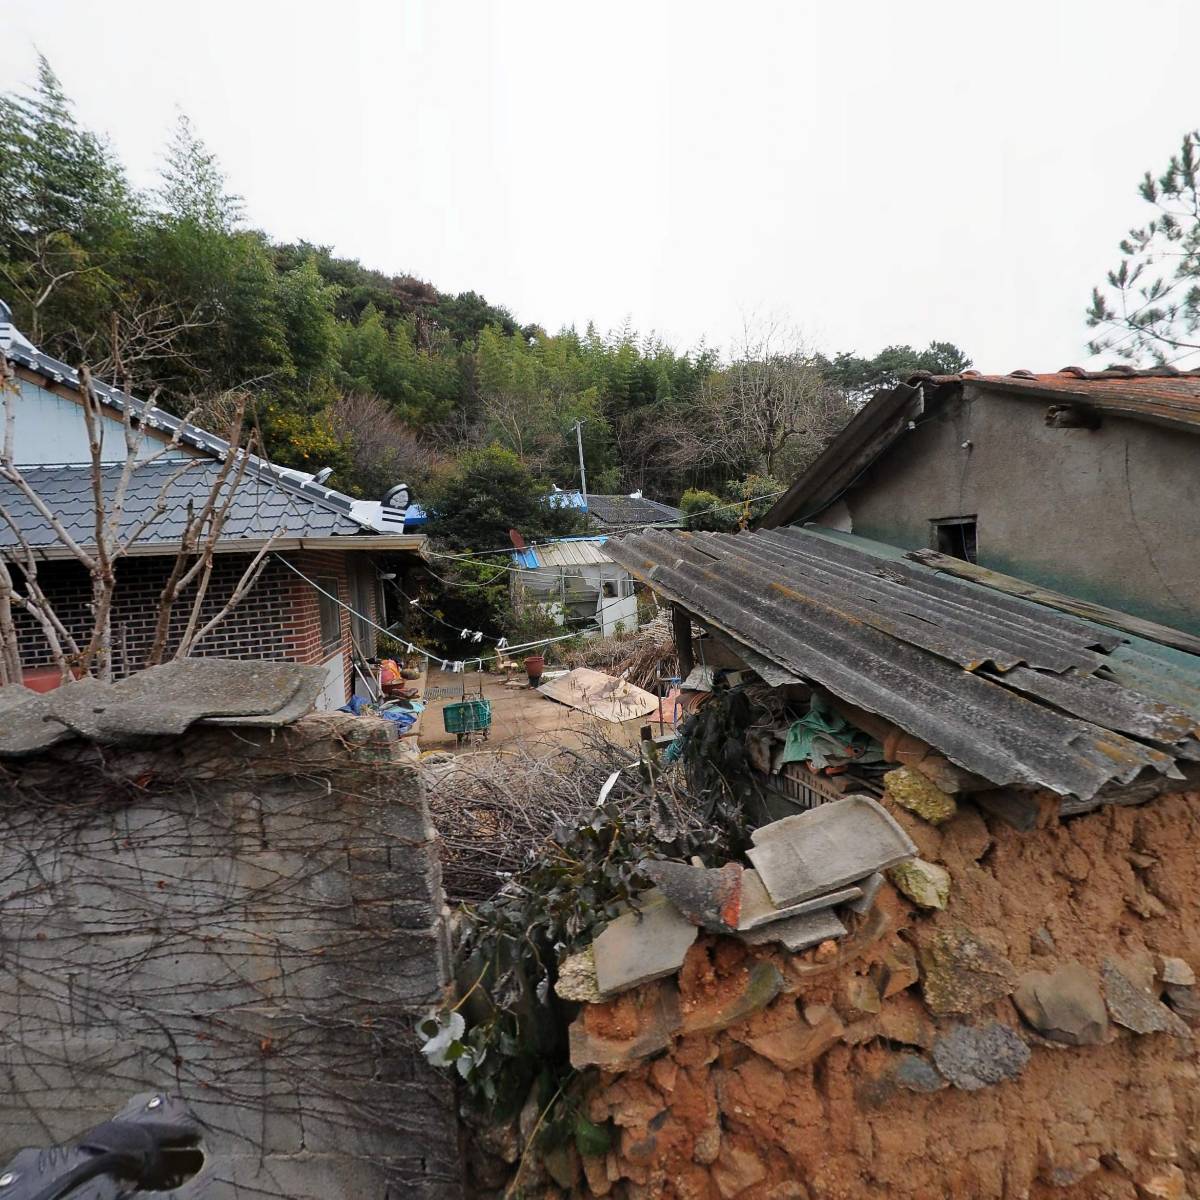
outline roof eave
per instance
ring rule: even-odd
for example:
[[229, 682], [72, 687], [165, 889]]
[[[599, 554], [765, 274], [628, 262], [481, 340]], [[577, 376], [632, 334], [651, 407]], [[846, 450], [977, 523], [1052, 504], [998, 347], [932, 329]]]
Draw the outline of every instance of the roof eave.
[[[218, 554], [257, 553], [269, 544], [273, 551], [324, 551], [412, 553], [429, 562], [428, 539], [425, 535], [403, 534], [356, 535], [352, 534], [308, 537], [252, 538], [219, 538], [213, 552]], [[163, 557], [175, 555], [179, 548], [176, 541], [134, 542], [119, 557]], [[33, 548], [35, 555], [42, 561], [67, 561], [75, 559], [76, 555], [64, 545], [57, 543]]]
[[924, 401], [923, 386], [902, 383], [888, 391], [879, 393], [866, 404], [835, 437], [807, 471], [801, 475], [763, 517], [761, 527], [769, 529], [810, 519], [838, 498], [908, 427], [922, 413]]

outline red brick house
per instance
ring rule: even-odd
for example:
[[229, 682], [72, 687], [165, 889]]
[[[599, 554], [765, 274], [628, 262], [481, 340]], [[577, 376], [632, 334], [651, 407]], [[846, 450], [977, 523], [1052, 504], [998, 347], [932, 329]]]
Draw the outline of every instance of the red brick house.
[[[221, 611], [253, 557], [273, 538], [263, 571], [244, 599], [196, 648], [194, 653], [235, 658], [260, 658], [326, 665], [329, 677], [324, 706], [339, 707], [355, 689], [354, 650], [366, 659], [374, 656], [376, 632], [369, 622], [383, 623], [382, 575], [418, 565], [425, 553], [425, 537], [404, 531], [404, 512], [383, 501], [359, 501], [318, 483], [314, 478], [252, 457], [231, 500], [201, 616], [203, 621]], [[189, 500], [200, 504], [214, 486], [229, 447], [226, 441], [102, 384], [93, 385], [105, 412], [102, 476], [107, 495], [116, 487], [126, 459], [123, 414], [128, 409], [147, 436], [127, 488], [121, 532], [143, 523], [162, 500], [162, 509], [118, 562], [113, 618], [113, 664], [118, 676], [140, 669], [153, 640], [159, 596], [176, 554]], [[13, 463], [80, 545], [94, 538], [95, 510], [88, 444], [78, 377], [70, 367], [39, 352], [12, 328], [7, 309], [0, 303], [0, 345], [17, 387], [11, 397], [14, 422]], [[18, 536], [37, 553], [39, 581], [68, 629], [86, 628], [90, 595], [88, 575], [58, 534], [14, 484], [0, 480], [0, 547], [19, 586]], [[15, 614], [27, 684], [57, 676], [46, 640], [24, 613]], [[186, 591], [173, 610], [168, 649], [179, 642], [191, 605]]]

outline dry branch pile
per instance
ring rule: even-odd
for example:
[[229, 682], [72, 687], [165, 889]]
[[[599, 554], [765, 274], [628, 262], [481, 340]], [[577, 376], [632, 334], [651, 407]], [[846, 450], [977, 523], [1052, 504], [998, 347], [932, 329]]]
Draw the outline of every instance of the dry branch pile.
[[432, 818], [442, 845], [443, 883], [451, 903], [489, 899], [511, 875], [524, 867], [559, 827], [574, 827], [595, 805], [601, 787], [611, 773], [631, 763], [631, 751], [596, 734], [580, 747], [534, 742], [493, 751], [485, 750], [457, 756], [450, 761], [430, 764], [423, 769]]
[[621, 775], [606, 797], [630, 831], [644, 826], [661, 842], [670, 843], [685, 835], [704, 839], [716, 837], [711, 804], [689, 792], [681, 772], [655, 772], [653, 787], [636, 765], [636, 751], [609, 740], [602, 730], [591, 730], [582, 745], [571, 746], [555, 741], [530, 741], [499, 750], [485, 750], [457, 756], [447, 762], [427, 762], [423, 769], [426, 793], [441, 846], [444, 888], [451, 903], [491, 900], [510, 879], [541, 859], [553, 842], [560, 842], [595, 818], [601, 789], [614, 771]]
[[570, 668], [587, 667], [627, 680], [636, 686], [655, 692], [658, 677], [678, 674], [678, 664], [669, 620], [661, 615], [634, 633], [617, 635], [587, 641], [581, 646], [563, 653], [564, 664]]

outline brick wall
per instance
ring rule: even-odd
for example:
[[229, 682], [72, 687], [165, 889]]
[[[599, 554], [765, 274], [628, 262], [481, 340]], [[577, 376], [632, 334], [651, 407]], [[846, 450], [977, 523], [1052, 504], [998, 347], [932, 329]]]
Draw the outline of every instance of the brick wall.
[[[336, 645], [326, 645], [322, 642], [320, 617], [321, 597], [309, 584], [289, 571], [291, 575], [290, 597], [292, 608], [292, 621], [286, 633], [289, 656], [294, 662], [323, 663], [336, 653], [341, 652], [345, 666], [344, 675], [348, 694], [352, 689], [353, 671], [351, 658], [352, 638], [350, 614], [343, 608], [340, 614], [340, 639]], [[319, 584], [345, 604], [353, 604], [350, 583], [351, 572], [364, 570], [367, 564], [354, 561], [356, 557], [335, 551], [323, 552], [308, 551], [288, 556], [289, 560], [308, 578]], [[363, 614], [374, 620], [378, 619], [373, 608]]]
[[[269, 659], [321, 664], [340, 650], [344, 656], [347, 689], [352, 681], [350, 613], [340, 609], [340, 637], [336, 645], [323, 645], [320, 624], [320, 598], [313, 587], [273, 559], [238, 607], [197, 646], [195, 654], [228, 658]], [[114, 669], [119, 677], [141, 668], [153, 642], [159, 598], [172, 562], [167, 557], [130, 557], [119, 561], [113, 615]], [[50, 562], [39, 567], [39, 581], [65, 625], [79, 637], [88, 626], [90, 588], [86, 571], [75, 562]], [[334, 582], [333, 591], [343, 603], [352, 603], [350, 573], [359, 570], [375, 581], [374, 567], [368, 554], [327, 551], [286, 555], [306, 577]], [[225, 554], [217, 556], [200, 620], [205, 623], [224, 606], [250, 561], [251, 555]], [[16, 614], [22, 659], [27, 670], [53, 666], [49, 645], [27, 614]], [[194, 588], [181, 595], [173, 610], [167, 654], [179, 643], [190, 613]], [[361, 589], [368, 601], [366, 615], [378, 621], [376, 586]]]

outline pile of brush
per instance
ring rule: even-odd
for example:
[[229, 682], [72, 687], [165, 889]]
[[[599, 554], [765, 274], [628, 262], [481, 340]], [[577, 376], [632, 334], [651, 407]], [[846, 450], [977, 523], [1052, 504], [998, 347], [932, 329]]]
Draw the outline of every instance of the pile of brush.
[[616, 635], [586, 641], [583, 645], [564, 652], [562, 658], [568, 668], [588, 667], [625, 680], [650, 692], [655, 693], [658, 679], [678, 674], [678, 661], [673, 641], [670, 620], [664, 615], [660, 615], [634, 633]]

